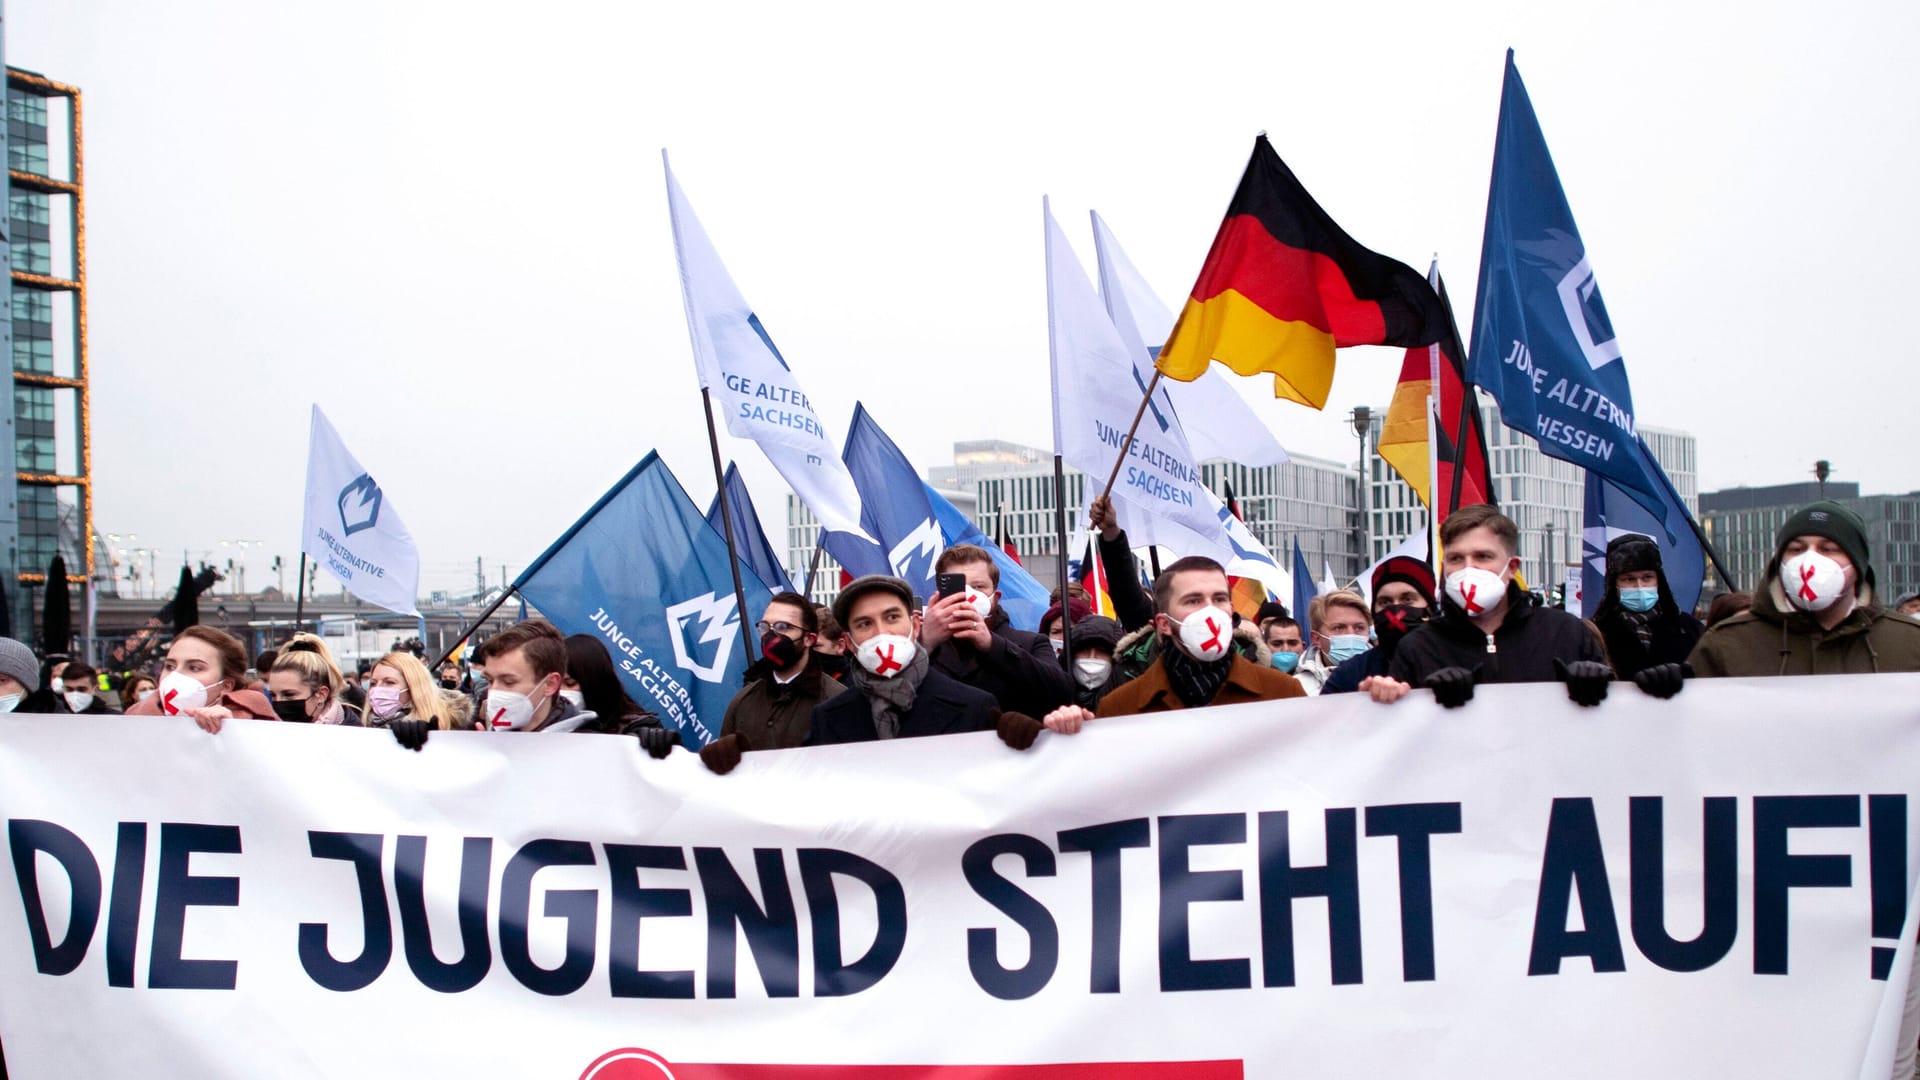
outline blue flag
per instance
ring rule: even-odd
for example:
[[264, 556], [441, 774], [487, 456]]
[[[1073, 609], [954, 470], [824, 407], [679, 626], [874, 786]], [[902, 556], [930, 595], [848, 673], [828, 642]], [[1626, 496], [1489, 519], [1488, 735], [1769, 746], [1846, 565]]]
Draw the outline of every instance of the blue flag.
[[887, 573], [904, 579], [923, 602], [934, 597], [934, 563], [946, 543], [920, 477], [903, 454], [858, 402], [842, 455], [861, 498], [861, 525], [865, 532], [880, 542], [876, 548], [842, 532], [827, 537], [827, 550], [853, 574]]
[[1311, 628], [1308, 621], [1308, 608], [1311, 601], [1318, 593], [1296, 535], [1293, 540], [1292, 576], [1293, 580], [1292, 617], [1300, 624], [1303, 639], [1310, 636]]
[[1591, 618], [1602, 599], [1606, 585], [1605, 557], [1607, 545], [1618, 536], [1636, 533], [1651, 537], [1661, 550], [1662, 567], [1672, 594], [1681, 611], [1692, 614], [1698, 602], [1706, 572], [1706, 555], [1682, 499], [1643, 443], [1641, 448], [1658, 482], [1664, 514], [1652, 514], [1630, 493], [1591, 471], [1587, 472], [1583, 532], [1582, 615]]
[[1640, 452], [1627, 371], [1594, 274], [1529, 99], [1509, 49], [1486, 217], [1469, 373], [1470, 381], [1495, 395], [1504, 423], [1535, 438], [1544, 453], [1602, 474], [1652, 511], [1660, 507], [1657, 483], [1649, 476], [1653, 463]]
[[770, 591], [796, 591], [761, 525], [751, 499], [735, 464], [729, 462], [724, 475], [723, 492], [718, 491], [706, 514], [706, 520], [716, 532], [725, 535], [725, 517], [722, 513], [720, 500], [723, 494], [727, 499], [733, 527], [734, 549], [739, 558]]
[[946, 545], [971, 544], [984, 548], [992, 558], [999, 574], [1000, 605], [1015, 628], [1033, 632], [1038, 630], [1040, 618], [1050, 604], [1049, 591], [998, 545], [990, 540], [964, 513], [923, 481], [923, 486]]
[[[725, 541], [708, 523], [665, 464], [652, 451], [520, 575], [514, 585], [565, 634], [590, 634], [605, 643], [631, 697], [659, 713], [664, 724], [679, 730], [684, 744], [696, 750], [717, 735], [726, 707], [751, 659], [744, 641]], [[742, 565], [749, 619], [757, 620], [772, 594]]]

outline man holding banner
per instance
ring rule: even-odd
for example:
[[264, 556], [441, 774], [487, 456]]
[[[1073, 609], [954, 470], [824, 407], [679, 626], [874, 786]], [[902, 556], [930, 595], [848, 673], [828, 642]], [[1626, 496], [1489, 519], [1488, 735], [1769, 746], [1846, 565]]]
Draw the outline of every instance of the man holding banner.
[[1565, 682], [1570, 700], [1588, 707], [1605, 700], [1612, 674], [1597, 636], [1581, 619], [1566, 612], [1541, 606], [1512, 579], [1520, 567], [1517, 526], [1489, 504], [1479, 504], [1458, 510], [1442, 522], [1440, 532], [1446, 574], [1441, 616], [1409, 633], [1401, 643], [1387, 675], [1368, 679], [1360, 686], [1379, 702], [1396, 702], [1415, 686], [1430, 688], [1441, 705], [1455, 709], [1473, 699], [1475, 683]]
[[990, 730], [994, 724], [995, 704], [993, 695], [966, 685], [933, 668], [927, 653], [917, 641], [921, 618], [913, 611], [913, 591], [903, 579], [871, 574], [849, 583], [834, 600], [833, 615], [845, 630], [844, 644], [857, 660], [848, 672], [854, 693], [838, 695], [814, 708], [808, 745], [822, 745]]
[[737, 766], [744, 751], [794, 748], [807, 742], [814, 707], [847, 691], [845, 686], [822, 673], [819, 666], [811, 662], [820, 627], [818, 611], [802, 596], [792, 591], [774, 594], [757, 625], [761, 658], [744, 672], [748, 683], [728, 704], [719, 737], [700, 750], [701, 759], [713, 773], [724, 775]]

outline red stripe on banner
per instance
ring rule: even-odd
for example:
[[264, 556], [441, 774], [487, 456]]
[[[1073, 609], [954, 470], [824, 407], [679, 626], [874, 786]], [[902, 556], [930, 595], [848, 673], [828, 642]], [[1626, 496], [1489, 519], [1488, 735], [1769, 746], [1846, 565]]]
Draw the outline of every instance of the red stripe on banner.
[[1340, 265], [1329, 255], [1288, 246], [1274, 237], [1257, 217], [1241, 214], [1224, 223], [1191, 295], [1202, 304], [1231, 288], [1277, 319], [1305, 323], [1334, 337], [1337, 346], [1378, 343], [1385, 334], [1384, 318], [1378, 303], [1358, 298]]
[[647, 1050], [629, 1049], [612, 1051], [593, 1062], [581, 1076], [581, 1080], [839, 1080], [1092, 1080], [1244, 1080], [1244, 1069], [1241, 1061], [1061, 1063], [1032, 1065], [805, 1065], [670, 1063]]

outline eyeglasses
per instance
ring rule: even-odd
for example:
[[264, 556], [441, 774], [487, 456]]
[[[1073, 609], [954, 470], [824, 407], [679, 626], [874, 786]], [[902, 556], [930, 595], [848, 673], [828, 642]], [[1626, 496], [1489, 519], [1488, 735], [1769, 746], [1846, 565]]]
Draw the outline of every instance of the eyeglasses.
[[775, 621], [771, 622], [763, 620], [755, 624], [756, 631], [763, 635], [771, 631], [783, 636], [794, 633], [805, 633], [804, 627], [788, 623], [784, 621]]

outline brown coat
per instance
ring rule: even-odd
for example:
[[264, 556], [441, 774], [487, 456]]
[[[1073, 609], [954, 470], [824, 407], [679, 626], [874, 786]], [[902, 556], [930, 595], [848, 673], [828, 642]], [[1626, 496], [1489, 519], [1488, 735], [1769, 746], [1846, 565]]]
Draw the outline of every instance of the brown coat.
[[[268, 720], [277, 720], [277, 716], [266, 696], [256, 691], [243, 689], [227, 692], [215, 705], [225, 707], [237, 718]], [[125, 715], [162, 716], [158, 694], [143, 701], [139, 701], [126, 710]]]
[[[1213, 705], [1239, 704], [1308, 696], [1297, 680], [1268, 666], [1261, 666], [1235, 652], [1230, 672], [1208, 704]], [[1111, 691], [1100, 703], [1098, 715], [1104, 717], [1175, 710], [1185, 707], [1170, 685], [1163, 660], [1157, 659], [1142, 674]]]

